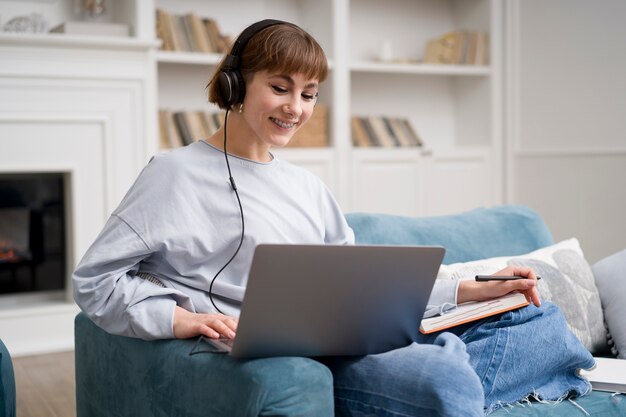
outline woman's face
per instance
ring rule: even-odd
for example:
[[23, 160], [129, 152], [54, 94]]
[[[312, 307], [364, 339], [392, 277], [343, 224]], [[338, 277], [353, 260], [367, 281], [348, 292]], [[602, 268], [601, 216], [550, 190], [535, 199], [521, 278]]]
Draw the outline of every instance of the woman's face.
[[319, 85], [318, 81], [314, 79], [307, 79], [303, 74], [278, 74], [261, 71], [254, 74], [251, 80], [246, 86], [246, 93], [243, 110], [243, 118], [253, 133], [253, 139], [266, 145], [281, 147], [286, 145], [298, 129], [309, 120], [313, 112]]

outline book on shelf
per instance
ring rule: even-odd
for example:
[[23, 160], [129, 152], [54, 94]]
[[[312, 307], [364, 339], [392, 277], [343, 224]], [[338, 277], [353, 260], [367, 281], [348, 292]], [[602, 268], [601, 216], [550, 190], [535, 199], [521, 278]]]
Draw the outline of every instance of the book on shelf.
[[384, 117], [377, 117], [369, 116], [368, 119], [374, 133], [380, 143], [382, 147], [394, 147], [399, 145], [395, 140], [393, 135], [387, 128], [384, 121]]
[[364, 127], [359, 118], [355, 116], [351, 118], [352, 144], [356, 147], [367, 147], [371, 146], [370, 141]]
[[352, 142], [355, 147], [413, 147], [422, 146], [422, 142], [408, 120], [403, 118], [380, 116], [353, 116], [351, 119]]
[[371, 118], [366, 117], [357, 118], [362, 125], [366, 134], [366, 136], [371, 146], [382, 146], [382, 141], [378, 137], [371, 124]]
[[197, 45], [195, 44], [189, 23], [185, 15], [175, 15], [176, 28], [180, 31], [182, 43], [185, 51], [194, 52], [199, 52]]
[[443, 330], [491, 316], [520, 308], [529, 305], [530, 302], [525, 295], [516, 291], [503, 296], [486, 301], [476, 302], [470, 302], [459, 304], [456, 309], [438, 316], [423, 319], [420, 326], [420, 332], [427, 334]]
[[162, 43], [160, 47], [162, 50], [166, 50], [171, 51], [176, 50], [174, 43], [173, 45], [174, 40], [171, 36], [172, 31], [169, 20], [168, 14], [161, 9], [157, 9], [155, 21], [156, 25], [156, 32], [157, 38], [161, 40]]
[[206, 53], [210, 53], [215, 50], [212, 46], [210, 42], [209, 35], [203, 22], [201, 18], [197, 15], [193, 13], [190, 13], [185, 16], [185, 19], [188, 23], [194, 43], [197, 52]]
[[209, 41], [212, 46], [214, 52], [221, 53], [225, 53], [232, 43], [231, 36], [222, 34], [216, 19], [208, 18], [203, 20], [209, 39]]
[[207, 138], [217, 131], [223, 122], [223, 114], [213, 114], [201, 111], [174, 112], [166, 110], [159, 110], [159, 123], [161, 136], [159, 142], [162, 148], [172, 148], [187, 145], [196, 141]]
[[204, 129], [201, 121], [200, 120], [201, 115], [197, 112], [193, 111], [182, 112], [185, 122], [186, 126], [189, 131], [189, 135], [190, 139], [188, 142], [193, 142], [210, 136]]
[[595, 357], [596, 365], [593, 369], [587, 370], [580, 370], [579, 374], [590, 382], [593, 389], [602, 391], [626, 393], [626, 360], [613, 358]]
[[187, 52], [210, 53], [224, 53], [230, 45], [231, 41], [230, 36], [221, 34], [219, 26], [216, 20], [211, 18], [202, 18], [194, 13], [188, 13], [184, 15], [170, 13], [160, 8], [156, 8], [156, 32], [157, 36], [162, 42], [161, 49], [167, 51]]
[[436, 38], [427, 41], [424, 53], [423, 62], [434, 64], [471, 65], [489, 65], [489, 37], [487, 33], [476, 31], [450, 31]]
[[174, 114], [170, 111], [160, 110], [159, 113], [160, 140], [159, 142], [162, 149], [172, 148], [182, 146], [184, 145], [174, 118]]
[[187, 124], [187, 122], [183, 112], [175, 112], [174, 117], [175, 125], [179, 133], [182, 140], [183, 145], [188, 145], [194, 141], [191, 135], [191, 130]]

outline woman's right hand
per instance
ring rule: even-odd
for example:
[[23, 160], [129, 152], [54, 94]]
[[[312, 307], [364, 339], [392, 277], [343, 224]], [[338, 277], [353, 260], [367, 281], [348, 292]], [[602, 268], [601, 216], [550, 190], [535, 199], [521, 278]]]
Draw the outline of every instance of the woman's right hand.
[[238, 321], [232, 317], [221, 314], [209, 313], [210, 314], [192, 313], [177, 305], [174, 314], [174, 321], [173, 325], [175, 338], [184, 339], [203, 335], [210, 338], [218, 338], [222, 337], [231, 339], [235, 337]]

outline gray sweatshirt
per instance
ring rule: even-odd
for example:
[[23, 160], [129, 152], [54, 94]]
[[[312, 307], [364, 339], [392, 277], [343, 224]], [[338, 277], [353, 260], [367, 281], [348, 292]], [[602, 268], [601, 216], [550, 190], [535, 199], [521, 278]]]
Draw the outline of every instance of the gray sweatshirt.
[[[173, 315], [176, 304], [192, 312], [215, 312], [207, 294], [211, 280], [237, 249], [241, 232], [241, 221], [238, 203], [229, 181], [223, 152], [201, 141], [185, 147], [155, 156], [144, 169], [84, 256], [73, 274], [74, 298], [83, 311], [97, 324], [110, 333], [148, 339], [173, 338]], [[236, 182], [245, 216], [245, 236], [241, 250], [229, 266], [220, 273], [213, 286], [213, 298], [218, 307], [227, 314], [238, 318], [254, 248], [263, 243], [354, 244], [354, 236], [333, 196], [321, 181], [308, 171], [276, 158], [268, 163], [261, 163], [229, 155], [232, 174]], [[431, 296], [427, 316], [456, 305], [456, 282], [437, 282]], [[158, 284], [139, 277], [137, 273], [146, 273], [158, 279]]]

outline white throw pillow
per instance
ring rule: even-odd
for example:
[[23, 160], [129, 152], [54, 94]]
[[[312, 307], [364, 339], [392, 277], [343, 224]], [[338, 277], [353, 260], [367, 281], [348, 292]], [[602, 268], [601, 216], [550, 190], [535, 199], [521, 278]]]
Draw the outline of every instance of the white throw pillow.
[[599, 296], [591, 269], [584, 257], [581, 247], [577, 239], [572, 238], [524, 255], [509, 257], [500, 257], [442, 266], [439, 272], [438, 279], [450, 280], [473, 279], [476, 274], [491, 274], [510, 265], [527, 266], [532, 268], [542, 279], [538, 281], [538, 289], [543, 300], [551, 301], [560, 307], [571, 330], [579, 339], [585, 347], [593, 353], [607, 350], [607, 335], [603, 320], [603, 313]]

